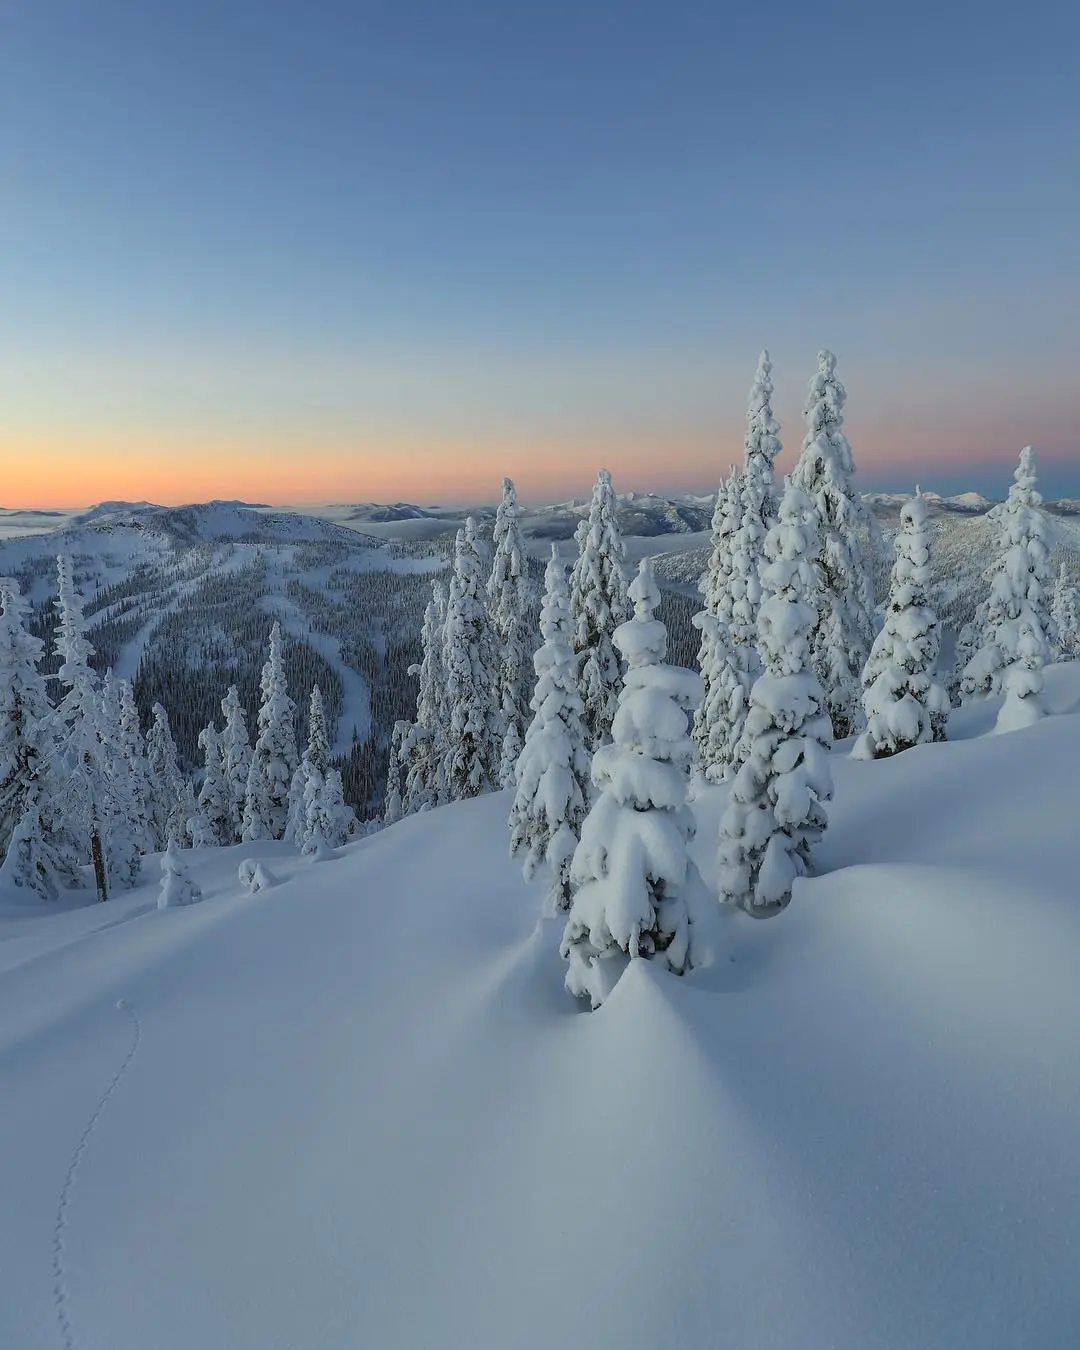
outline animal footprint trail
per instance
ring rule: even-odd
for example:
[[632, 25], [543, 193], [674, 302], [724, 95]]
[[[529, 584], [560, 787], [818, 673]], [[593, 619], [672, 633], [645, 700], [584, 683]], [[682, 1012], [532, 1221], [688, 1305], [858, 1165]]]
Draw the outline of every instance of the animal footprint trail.
[[64, 1350], [77, 1350], [78, 1344], [71, 1315], [65, 1258], [65, 1238], [74, 1183], [89, 1142], [100, 1119], [137, 1053], [142, 1035], [141, 1024], [134, 1006], [129, 1000], [121, 998], [115, 1005], [116, 1010], [126, 1015], [131, 1022], [132, 1038], [127, 1054], [108, 1085], [83, 1130], [69, 1163], [59, 1198], [54, 1226], [52, 1250], [53, 1294]]

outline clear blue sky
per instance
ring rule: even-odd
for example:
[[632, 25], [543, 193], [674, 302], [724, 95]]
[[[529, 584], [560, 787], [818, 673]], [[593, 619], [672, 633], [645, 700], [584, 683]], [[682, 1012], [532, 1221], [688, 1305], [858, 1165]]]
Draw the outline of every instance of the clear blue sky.
[[95, 496], [168, 494], [191, 497], [267, 475], [262, 495], [357, 496], [472, 494], [505, 466], [537, 494], [584, 485], [605, 459], [623, 486], [712, 485], [741, 440], [745, 395], [760, 345], [773, 349], [785, 446], [798, 450], [802, 394], [821, 344], [836, 349], [850, 395], [849, 430], [866, 485], [949, 482], [1004, 492], [1003, 471], [1026, 440], [1038, 444], [1049, 491], [1080, 491], [1080, 5], [813, 4], [482, 2], [290, 3], [262, 0], [0, 0], [0, 449], [20, 466], [16, 496], [55, 499], [61, 465], [101, 477]]

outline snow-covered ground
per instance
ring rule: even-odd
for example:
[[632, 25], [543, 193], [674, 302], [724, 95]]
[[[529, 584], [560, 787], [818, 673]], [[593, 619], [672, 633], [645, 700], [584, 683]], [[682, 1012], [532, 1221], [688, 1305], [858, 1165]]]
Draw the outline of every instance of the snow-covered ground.
[[[130, 1350], [314, 1350], [319, 1347], [643, 1350], [1063, 1350], [1078, 1340], [1080, 1229], [1080, 920], [1075, 821], [1080, 752], [1080, 666], [1048, 671], [1053, 716], [1031, 730], [992, 737], [993, 704], [955, 715], [954, 740], [872, 764], [835, 757], [836, 792], [817, 876], [797, 885], [791, 908], [768, 922], [717, 913], [718, 963], [681, 981], [636, 962], [598, 1014], [578, 1013], [563, 992], [556, 926], [536, 918], [540, 894], [506, 857], [506, 793], [412, 818], [316, 864], [269, 844], [193, 854], [203, 904], [159, 913], [154, 883], [102, 905], [0, 911], [0, 1347]], [[697, 860], [709, 878], [724, 788], [698, 800]], [[281, 884], [250, 897], [236, 883], [237, 864], [248, 855], [264, 859]]]

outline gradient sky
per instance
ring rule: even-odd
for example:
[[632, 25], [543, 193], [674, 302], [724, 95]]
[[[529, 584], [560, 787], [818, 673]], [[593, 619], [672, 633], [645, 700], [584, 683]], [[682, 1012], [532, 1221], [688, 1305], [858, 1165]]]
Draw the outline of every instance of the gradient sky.
[[1001, 497], [1021, 444], [1035, 442], [1047, 493], [1080, 495], [1080, 9], [1075, 3], [724, 3], [720, 0], [369, 0], [0, 0], [0, 504], [79, 504], [116, 496], [172, 502], [227, 495], [273, 501], [491, 499], [504, 472], [533, 500], [583, 492], [603, 462], [621, 489], [711, 488], [741, 447], [746, 395], [759, 347], [772, 348], [787, 468], [802, 441], [801, 400], [820, 345], [832, 346], [849, 393], [848, 428], [863, 486], [973, 487]]

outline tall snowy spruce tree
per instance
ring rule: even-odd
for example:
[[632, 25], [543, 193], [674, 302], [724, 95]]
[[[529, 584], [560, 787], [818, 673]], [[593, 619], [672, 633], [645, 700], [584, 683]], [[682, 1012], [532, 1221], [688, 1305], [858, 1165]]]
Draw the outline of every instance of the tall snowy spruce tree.
[[304, 827], [296, 841], [302, 853], [319, 855], [344, 844], [357, 832], [358, 822], [352, 809], [344, 800], [342, 778], [338, 769], [329, 768], [324, 775], [318, 768], [312, 767], [306, 778]]
[[[782, 448], [778, 433], [779, 427], [772, 410], [773, 386], [769, 353], [764, 349], [760, 354], [748, 401], [744, 464], [740, 480], [740, 521], [731, 543], [731, 631], [746, 694], [760, 670], [756, 655], [757, 613], [761, 598], [760, 569], [764, 561], [764, 544], [768, 530], [776, 521], [778, 501], [774, 470], [775, 461]], [[740, 725], [734, 738], [737, 743], [741, 733]]]
[[1055, 656], [1058, 661], [1070, 661], [1080, 659], [1080, 595], [1076, 586], [1069, 582], [1065, 563], [1061, 562], [1056, 580], [1051, 609], [1051, 616], [1056, 633], [1057, 643]]
[[15, 580], [0, 577], [0, 754], [0, 852], [6, 852], [13, 833], [39, 777], [51, 771], [50, 759], [55, 747], [52, 740], [52, 711], [39, 665], [43, 652], [43, 643], [28, 632], [25, 625], [28, 607]]
[[191, 828], [192, 843], [195, 848], [229, 845], [233, 842], [230, 804], [224, 770], [222, 738], [211, 722], [199, 733], [198, 744], [204, 755], [204, 774], [197, 801], [197, 809]]
[[761, 917], [773, 913], [789, 903], [794, 879], [806, 873], [813, 844], [828, 824], [823, 804], [833, 794], [828, 754], [833, 736], [824, 693], [813, 666], [810, 641], [818, 616], [816, 600], [820, 590], [818, 516], [808, 496], [789, 480], [780, 504], [778, 522], [770, 529], [765, 546], [766, 561], [761, 573], [763, 596], [758, 615], [758, 649], [764, 670], [753, 686], [746, 724], [747, 756], [733, 781], [729, 804], [720, 824], [718, 874], [721, 897]]
[[918, 487], [914, 498], [903, 507], [884, 625], [874, 641], [863, 677], [866, 730], [858, 739], [852, 754], [859, 758], [883, 758], [917, 744], [945, 740], [950, 707], [948, 696], [936, 673], [940, 642], [939, 622], [933, 607], [929, 511]]
[[305, 833], [306, 823], [305, 795], [308, 779], [314, 770], [324, 779], [330, 767], [331, 747], [324, 703], [320, 688], [317, 684], [312, 687], [309, 702], [309, 733], [308, 742], [290, 782], [285, 841], [299, 845]]
[[123, 821], [113, 824], [108, 833], [106, 845], [106, 868], [109, 880], [129, 888], [137, 885], [141, 875], [142, 855], [150, 849], [150, 804], [145, 782], [130, 774], [121, 701], [121, 682], [114, 678], [111, 669], [106, 672], [101, 691], [99, 734], [109, 779], [116, 783], [123, 799]]
[[823, 586], [817, 601], [818, 616], [811, 640], [814, 666], [826, 695], [835, 738], [839, 740], [859, 730], [862, 724], [861, 678], [874, 634], [874, 599], [871, 572], [859, 531], [872, 532], [871, 518], [855, 488], [852, 452], [843, 430], [843, 411], [848, 394], [835, 373], [836, 357], [826, 350], [819, 353], [818, 370], [809, 383], [805, 413], [807, 428], [800, 457], [792, 474], [792, 482], [809, 497], [818, 517], [818, 550], [816, 558]]
[[492, 696], [497, 655], [485, 600], [482, 552], [475, 519], [470, 516], [456, 538], [454, 575], [450, 587], [445, 625], [443, 662], [446, 694], [446, 741], [441, 773], [441, 786], [450, 801], [473, 797], [498, 787], [498, 771], [501, 751]]
[[623, 573], [625, 550], [617, 520], [617, 500], [609, 471], [601, 468], [593, 490], [588, 519], [576, 534], [580, 551], [570, 579], [570, 605], [574, 631], [574, 648], [579, 660], [579, 685], [583, 699], [586, 740], [591, 751], [608, 741], [621, 685], [620, 665], [613, 643], [613, 633], [628, 615], [626, 582]]
[[531, 881], [541, 861], [549, 864], [551, 875], [548, 909], [551, 914], [568, 913], [571, 898], [570, 867], [587, 809], [590, 762], [584, 739], [583, 706], [578, 687], [566, 577], [555, 544], [551, 548], [540, 620], [542, 644], [533, 657], [536, 681], [530, 706], [533, 714], [516, 768], [516, 793], [509, 819], [511, 856], [524, 852], [523, 873]]
[[529, 631], [529, 583], [525, 548], [519, 522], [520, 513], [513, 481], [504, 477], [502, 495], [494, 525], [492, 567], [487, 586], [491, 622], [497, 644], [497, 663], [495, 669], [494, 701], [499, 711], [501, 740], [498, 780], [501, 787], [513, 787], [515, 766], [522, 746], [529, 707], [529, 676], [532, 635]]
[[404, 814], [401, 787], [401, 773], [406, 746], [412, 726], [410, 722], [398, 719], [395, 723], [392, 731], [388, 757], [388, 768], [382, 820], [384, 827], [398, 822]]
[[[94, 650], [87, 639], [82, 604], [75, 589], [70, 561], [62, 554], [58, 559], [58, 595], [55, 603], [58, 619], [55, 636], [55, 651], [60, 660], [58, 678], [63, 693], [55, 715], [61, 747], [60, 806], [65, 832], [82, 841], [91, 861], [99, 901], [109, 899], [108, 857], [110, 834], [116, 833], [115, 851], [127, 854], [118, 836], [129, 827], [128, 785], [125, 777], [117, 776], [115, 755], [110, 754], [103, 737], [100, 699], [95, 677], [88, 661]], [[116, 877], [121, 884], [128, 878]]]
[[150, 815], [153, 830], [155, 851], [165, 850], [171, 838], [180, 848], [188, 841], [187, 824], [189, 813], [184, 777], [179, 768], [177, 748], [172, 734], [167, 711], [159, 702], [152, 706], [152, 722], [147, 734], [146, 754], [150, 795]]
[[120, 747], [126, 769], [138, 807], [136, 823], [140, 848], [144, 854], [154, 851], [155, 845], [152, 815], [152, 797], [149, 776], [149, 768], [145, 752], [146, 747], [132, 683], [127, 677], [116, 681], [119, 704], [120, 732]]
[[1050, 553], [1045, 540], [1046, 529], [1037, 484], [1034, 447], [1023, 448], [1007, 501], [995, 511], [1002, 557], [987, 600], [981, 646], [964, 671], [961, 687], [964, 698], [1004, 692], [1006, 699], [997, 719], [996, 730], [1007, 731], [1032, 724], [1042, 717], [1043, 668], [1049, 658]]
[[258, 734], [247, 779], [242, 832], [244, 843], [262, 839], [280, 840], [284, 837], [288, 816], [289, 790], [298, 762], [294, 725], [295, 704], [288, 694], [284, 663], [284, 643], [280, 625], [276, 619], [271, 630], [268, 660], [264, 665], [261, 678], [262, 703], [258, 715]]
[[229, 842], [240, 842], [242, 838], [244, 811], [252, 753], [244, 712], [237, 687], [233, 684], [220, 704], [226, 722], [220, 740], [223, 771], [228, 802], [231, 837]]
[[26, 630], [27, 603], [13, 579], [0, 578], [0, 669], [4, 677], [0, 685], [0, 839], [5, 857], [0, 872], [0, 886], [36, 892], [43, 899], [55, 899], [63, 889], [83, 885], [79, 865], [81, 849], [66, 829], [61, 808], [61, 779], [54, 717], [39, 666], [45, 644]]
[[572, 995], [589, 998], [594, 1009], [604, 1001], [631, 959], [650, 958], [678, 975], [695, 965], [691, 915], [703, 898], [703, 885], [686, 847], [694, 829], [687, 801], [688, 774], [694, 751], [687, 724], [688, 714], [701, 696], [701, 679], [693, 672], [664, 664], [667, 636], [664, 624], [654, 617], [660, 598], [649, 559], [643, 559], [630, 591], [635, 616], [616, 630], [614, 640], [628, 667], [612, 726], [613, 743], [598, 748], [592, 760], [592, 779], [598, 795], [583, 825], [571, 869], [574, 892], [560, 950], [569, 963], [565, 984]]
[[698, 768], [707, 781], [719, 783], [732, 771], [735, 759], [732, 715], [742, 701], [742, 682], [735, 645], [733, 610], [734, 544], [742, 519], [742, 488], [740, 472], [734, 467], [719, 489], [712, 519], [711, 551], [708, 565], [698, 584], [704, 608], [693, 617], [693, 624], [702, 634], [698, 657], [704, 692], [694, 716], [693, 733]]
[[400, 756], [405, 775], [403, 813], [410, 814], [429, 809], [442, 803], [441, 771], [445, 750], [445, 692], [443, 650], [447, 596], [443, 584], [435, 580], [431, 599], [426, 607], [421, 637], [422, 661], [409, 668], [409, 674], [419, 678], [416, 715], [401, 743]]

